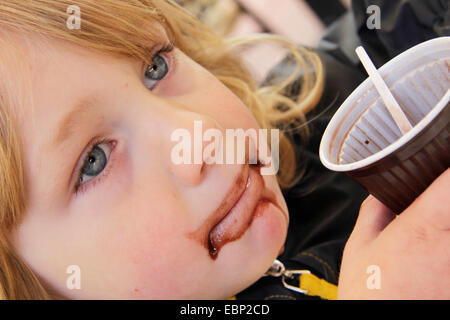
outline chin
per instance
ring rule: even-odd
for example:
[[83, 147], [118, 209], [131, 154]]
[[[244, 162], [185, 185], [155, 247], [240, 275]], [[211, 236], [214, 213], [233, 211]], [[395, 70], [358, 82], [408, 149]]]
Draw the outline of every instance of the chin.
[[[224, 279], [232, 277], [232, 282], [240, 285], [236, 292], [241, 291], [259, 279], [268, 269], [281, 252], [285, 242], [287, 234], [287, 222], [285, 217], [285, 213], [281, 211], [279, 207], [269, 203], [265, 208], [256, 214], [250, 226], [242, 237], [236, 241], [229, 243], [223, 248], [221, 253], [216, 261], [220, 267], [220, 271], [227, 275]], [[225, 288], [228, 285], [224, 283]]]
[[255, 217], [250, 230], [255, 242], [255, 251], [262, 252], [266, 251], [271, 258], [272, 262], [279, 256], [284, 245], [286, 239], [288, 227], [288, 221], [286, 218], [287, 213], [283, 212], [279, 207], [269, 203], [263, 212]]

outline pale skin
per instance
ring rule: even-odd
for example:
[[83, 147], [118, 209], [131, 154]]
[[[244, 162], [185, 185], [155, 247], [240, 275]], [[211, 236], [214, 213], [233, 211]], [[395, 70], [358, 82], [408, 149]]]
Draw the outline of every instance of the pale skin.
[[[64, 297], [72, 299], [159, 299], [227, 298], [246, 288], [261, 277], [282, 250], [288, 227], [288, 211], [275, 176], [264, 176], [265, 186], [275, 194], [279, 208], [272, 205], [254, 220], [242, 237], [225, 245], [215, 261], [204, 247], [185, 235], [198, 229], [223, 200], [240, 170], [241, 165], [175, 165], [170, 158], [171, 147], [170, 136], [174, 129], [182, 128], [193, 129], [194, 120], [203, 120], [203, 127], [257, 129], [259, 125], [243, 103], [215, 77], [179, 50], [161, 54], [165, 58], [169, 71], [151, 90], [147, 87], [140, 60], [110, 56], [51, 39], [47, 52], [36, 50], [29, 57], [31, 87], [30, 92], [34, 98], [34, 121], [29, 117], [23, 118], [20, 128], [24, 143], [24, 161], [28, 191], [27, 210], [24, 219], [10, 236], [15, 249], [49, 288]], [[365, 291], [367, 265], [379, 263], [383, 275], [396, 274], [382, 279], [383, 290], [377, 292], [377, 298], [391, 295], [410, 296], [423, 291], [424, 284], [419, 281], [409, 283], [410, 276], [425, 272], [435, 280], [434, 289], [436, 294], [449, 294], [442, 280], [448, 272], [449, 250], [435, 243], [449, 243], [448, 209], [438, 207], [437, 199], [444, 203], [450, 175], [446, 173], [408, 211], [390, 224], [392, 215], [374, 199], [363, 206], [356, 228], [345, 250], [339, 286], [339, 298], [365, 298], [374, 293]], [[79, 176], [76, 168], [83, 166], [82, 154], [89, 150], [89, 142], [95, 137], [108, 139], [101, 145], [109, 157], [104, 171], [85, 183], [84, 190], [75, 195], [74, 184]], [[51, 145], [61, 121], [79, 100], [92, 98], [93, 105], [80, 115], [66, 143], [56, 147]], [[79, 265], [81, 272], [81, 290], [68, 290], [66, 268], [71, 265]], [[411, 244], [406, 238], [419, 226], [430, 226], [427, 240]], [[440, 232], [433, 232], [434, 216], [440, 217], [447, 227]], [[21, 114], [31, 114], [30, 106], [24, 105]], [[386, 250], [393, 242], [400, 246], [398, 250]], [[19, 39], [12, 50], [23, 48]], [[404, 272], [403, 263], [408, 263], [409, 272]], [[429, 274], [427, 262], [434, 268]], [[14, 80], [20, 76], [5, 75]], [[383, 241], [375, 239], [384, 233]], [[420, 210], [433, 213], [430, 217]], [[429, 257], [430, 249], [437, 253]]]
[[[195, 120], [203, 121], [203, 129], [216, 128], [224, 132], [226, 128], [259, 129], [258, 124], [246, 106], [214, 76], [177, 49], [160, 55], [166, 59], [169, 71], [152, 89], [144, 75], [141, 61], [120, 57], [112, 57], [75, 46], [52, 40], [47, 51], [35, 50], [30, 60], [35, 123], [27, 116], [20, 125], [24, 140], [26, 182], [29, 187], [28, 206], [24, 219], [12, 236], [15, 248], [27, 263], [51, 289], [67, 298], [134, 299], [191, 299], [196, 298], [223, 299], [232, 296], [257, 280], [270, 266], [281, 250], [286, 237], [288, 222], [287, 208], [275, 176], [264, 176], [265, 184], [276, 196], [280, 209], [272, 205], [260, 216], [256, 217], [242, 237], [225, 245], [216, 259], [212, 260], [206, 247], [186, 236], [199, 228], [224, 199], [243, 165], [176, 165], [171, 160], [171, 133], [178, 128], [193, 130]], [[86, 183], [87, 188], [76, 195], [69, 183], [77, 178], [76, 165], [82, 166], [81, 154], [89, 149], [88, 144], [95, 135], [115, 142], [115, 147], [110, 153], [107, 143], [100, 146], [110, 158], [103, 172]], [[95, 95], [94, 105], [77, 117], [78, 121], [68, 141], [61, 147], [51, 146], [59, 123], [79, 100]], [[81, 272], [81, 290], [68, 290], [66, 268], [71, 265], [79, 265]], [[24, 114], [32, 113], [26, 104]]]
[[[362, 205], [356, 225], [345, 247], [339, 280], [338, 295], [339, 299], [450, 299], [450, 208], [448, 199], [450, 187], [450, 169], [447, 169], [403, 212], [398, 216], [372, 196], [368, 197]], [[367, 274], [367, 268], [372, 265], [379, 267], [380, 283], [379, 290], [367, 285], [367, 280], [371, 274]]]

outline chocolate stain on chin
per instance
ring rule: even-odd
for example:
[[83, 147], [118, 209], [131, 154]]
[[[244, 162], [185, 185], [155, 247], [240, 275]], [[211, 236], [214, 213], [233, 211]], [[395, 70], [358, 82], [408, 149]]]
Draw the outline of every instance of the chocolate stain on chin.
[[[210, 233], [228, 214], [239, 200], [239, 197], [234, 203], [230, 203], [229, 199], [235, 199], [237, 192], [243, 194], [242, 188], [246, 188], [247, 181], [242, 178], [244, 176], [248, 176], [240, 174], [236, 179], [233, 184], [234, 185], [224, 198], [225, 199], [219, 206], [214, 213], [209, 216], [198, 229], [187, 234], [187, 237], [199, 242], [208, 252], [211, 259], [215, 260], [217, 257], [221, 248], [227, 243], [237, 240], [244, 234], [251, 225], [255, 217], [266, 208], [269, 204], [273, 204], [281, 210], [276, 201], [275, 194], [271, 191], [266, 189], [264, 180], [260, 174], [257, 175], [257, 179], [259, 179], [263, 190], [263, 194], [261, 198], [251, 214], [251, 216], [244, 228], [237, 233], [227, 236], [226, 234], [216, 239], [211, 239]], [[261, 166], [260, 164], [257, 165], [243, 166], [243, 170], [259, 170]], [[227, 214], [217, 222], [216, 214], [218, 211], [222, 211], [227, 209]]]

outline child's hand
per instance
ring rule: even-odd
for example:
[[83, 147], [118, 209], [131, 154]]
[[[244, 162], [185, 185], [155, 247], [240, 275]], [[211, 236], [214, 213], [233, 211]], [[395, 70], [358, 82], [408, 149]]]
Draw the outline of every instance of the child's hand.
[[400, 215], [396, 217], [392, 212], [374, 197], [369, 196], [362, 205], [356, 225], [344, 250], [338, 289], [338, 299], [450, 299], [450, 169], [447, 169], [440, 177], [433, 182], [420, 197]]

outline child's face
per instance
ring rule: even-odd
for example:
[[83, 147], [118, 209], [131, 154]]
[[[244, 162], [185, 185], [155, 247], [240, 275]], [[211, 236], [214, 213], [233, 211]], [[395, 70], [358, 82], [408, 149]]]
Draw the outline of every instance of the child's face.
[[[19, 125], [23, 136], [28, 204], [25, 218], [12, 237], [15, 248], [47, 285], [69, 298], [226, 298], [246, 288], [263, 274], [280, 252], [286, 237], [288, 222], [287, 207], [274, 176], [253, 177], [246, 196], [238, 197], [245, 188], [249, 172], [255, 172], [242, 165], [175, 165], [171, 159], [171, 150], [176, 143], [171, 141], [171, 134], [176, 129], [185, 128], [193, 134], [194, 119], [203, 121], [203, 131], [214, 126], [224, 132], [226, 128], [258, 128], [257, 122], [240, 100], [214, 76], [176, 48], [172, 53], [162, 55], [167, 61], [168, 71], [159, 81], [148, 80], [144, 75], [142, 63], [136, 60], [109, 56], [57, 41], [51, 41], [49, 50], [29, 52], [30, 75], [6, 75], [11, 79], [24, 76], [31, 80], [34, 109], [27, 105], [20, 111], [27, 115]], [[224, 244], [214, 260], [208, 248], [208, 238], [211, 230], [227, 212], [220, 211], [238, 202], [238, 222], [224, 225], [226, 236], [238, 234], [248, 221], [244, 218], [258, 202], [262, 193], [273, 194], [272, 202], [260, 206], [251, 224], [241, 237]], [[80, 266], [81, 289], [68, 290], [66, 282], [73, 274], [66, 271], [70, 265]], [[75, 186], [83, 166], [82, 185], [75, 195]], [[95, 151], [90, 153], [94, 138], [102, 138]], [[87, 152], [93, 157], [83, 162]], [[156, 84], [152, 91], [147, 87]]]

